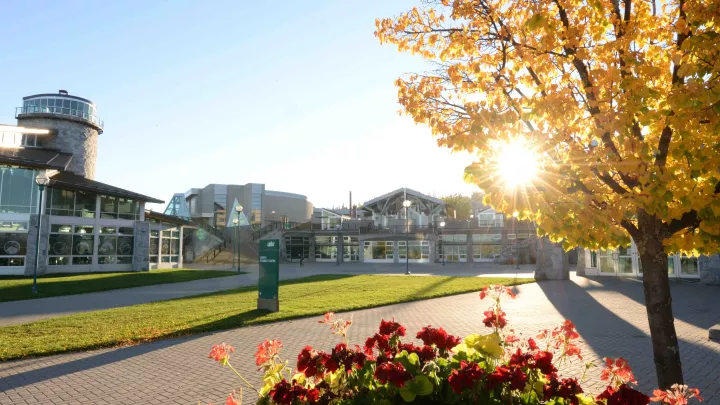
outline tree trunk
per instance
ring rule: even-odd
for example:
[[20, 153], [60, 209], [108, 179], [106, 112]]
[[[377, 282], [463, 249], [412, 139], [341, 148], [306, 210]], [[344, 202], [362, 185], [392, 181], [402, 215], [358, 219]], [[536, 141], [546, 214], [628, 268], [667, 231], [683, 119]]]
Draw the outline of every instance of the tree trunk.
[[669, 388], [673, 384], [684, 384], [678, 342], [675, 329], [668, 273], [668, 258], [662, 243], [666, 233], [660, 220], [643, 212], [638, 215], [639, 234], [635, 241], [637, 245], [643, 272], [643, 281], [645, 301], [649, 324], [655, 365], [659, 387], [664, 390]]

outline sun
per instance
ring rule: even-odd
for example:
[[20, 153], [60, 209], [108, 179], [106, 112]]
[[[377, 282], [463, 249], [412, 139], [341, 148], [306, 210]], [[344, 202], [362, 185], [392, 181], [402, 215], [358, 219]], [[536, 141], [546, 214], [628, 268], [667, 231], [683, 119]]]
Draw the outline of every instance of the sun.
[[536, 178], [538, 167], [538, 156], [536, 152], [529, 147], [528, 142], [522, 139], [519, 139], [500, 145], [497, 160], [497, 173], [508, 187], [514, 188], [530, 184]]

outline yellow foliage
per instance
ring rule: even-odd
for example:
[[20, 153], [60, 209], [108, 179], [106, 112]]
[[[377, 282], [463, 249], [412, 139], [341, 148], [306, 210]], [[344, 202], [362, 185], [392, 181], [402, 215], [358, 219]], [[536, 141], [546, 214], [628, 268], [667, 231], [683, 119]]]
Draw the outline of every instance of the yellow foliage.
[[[434, 62], [432, 71], [422, 75], [412, 74], [397, 80], [398, 96], [404, 112], [420, 124], [428, 125], [442, 147], [473, 152], [478, 159], [465, 170], [465, 178], [486, 192], [486, 201], [499, 211], [536, 221], [540, 234], [546, 234], [570, 247], [578, 245], [596, 249], [628, 244], [630, 236], [643, 238], [649, 232], [663, 236], [668, 251], [717, 252], [720, 245], [720, 171], [720, 2], [711, 0], [684, 0], [681, 14], [679, 0], [660, 2], [633, 2], [629, 13], [616, 11], [613, 0], [442, 0], [436, 7], [416, 8], [397, 17], [376, 20], [376, 35], [381, 43], [389, 43]], [[521, 138], [531, 141], [541, 168], [532, 185], [509, 188], [496, 171], [497, 144]], [[651, 229], [645, 223], [660, 224]]]

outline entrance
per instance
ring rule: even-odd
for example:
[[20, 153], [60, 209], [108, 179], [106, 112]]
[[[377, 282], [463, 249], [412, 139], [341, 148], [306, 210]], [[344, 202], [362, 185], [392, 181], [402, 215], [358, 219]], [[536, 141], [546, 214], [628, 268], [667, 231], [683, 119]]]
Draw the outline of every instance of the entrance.
[[597, 256], [599, 272], [599, 275], [622, 276], [636, 276], [636, 266], [633, 266], [633, 251], [629, 248], [620, 248], [613, 250], [604, 250], [598, 251]]

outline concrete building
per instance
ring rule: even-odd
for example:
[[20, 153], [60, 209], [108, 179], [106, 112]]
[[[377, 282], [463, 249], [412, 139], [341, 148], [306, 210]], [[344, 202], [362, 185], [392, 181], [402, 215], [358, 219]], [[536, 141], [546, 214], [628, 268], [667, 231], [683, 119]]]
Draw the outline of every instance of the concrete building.
[[[58, 94], [39, 94], [23, 98], [23, 105], [16, 110], [17, 125], [0, 125], [0, 275], [32, 275], [37, 266], [38, 274], [48, 273], [147, 270], [153, 267], [176, 267], [182, 265], [182, 221], [175, 218], [150, 218], [144, 209], [146, 202], [163, 203], [157, 199], [94, 180], [96, 166], [98, 137], [105, 130], [94, 103], [61, 90]], [[161, 243], [155, 264], [150, 260], [151, 238], [156, 233], [162, 233], [167, 243]]]
[[229, 222], [235, 205], [242, 205], [246, 223], [258, 228], [273, 222], [296, 223], [308, 222], [312, 214], [313, 206], [304, 195], [268, 190], [267, 191], [264, 184], [250, 183], [243, 185], [210, 184], [202, 188], [193, 188], [184, 193], [176, 193], [171, 200], [164, 212], [168, 215], [174, 215], [186, 218], [201, 226], [209, 226], [216, 229], [221, 229], [232, 226]]
[[[284, 257], [288, 260], [297, 260], [301, 257], [310, 261], [388, 263], [401, 263], [407, 261], [412, 263], [445, 262], [511, 262], [532, 263], [535, 258], [535, 229], [533, 224], [512, 219], [495, 221], [494, 217], [503, 215], [492, 212], [493, 222], [486, 222], [486, 215], [466, 220], [447, 218], [445, 203], [441, 200], [407, 188], [401, 188], [368, 201], [350, 215], [327, 209], [316, 208], [311, 222], [288, 229], [277, 229], [267, 234], [254, 236], [261, 239], [280, 238]], [[403, 206], [405, 201], [409, 201], [409, 207]]]

